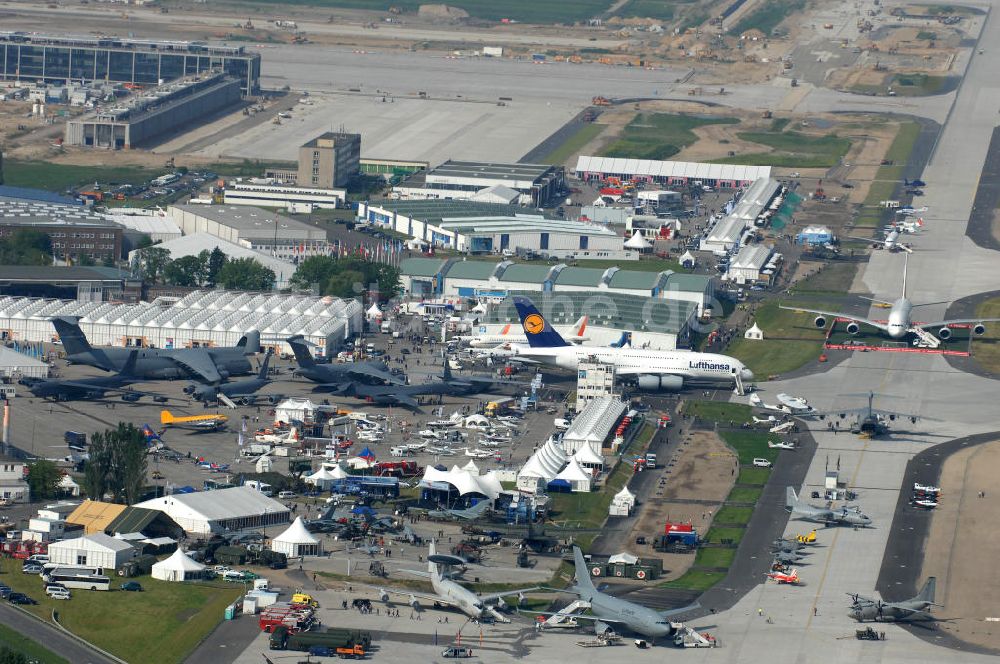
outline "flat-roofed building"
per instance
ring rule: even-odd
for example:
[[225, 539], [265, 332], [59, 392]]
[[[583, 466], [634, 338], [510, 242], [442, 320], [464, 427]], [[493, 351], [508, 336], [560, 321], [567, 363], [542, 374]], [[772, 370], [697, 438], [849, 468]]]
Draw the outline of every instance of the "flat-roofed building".
[[299, 186], [331, 189], [345, 186], [360, 173], [361, 134], [327, 132], [299, 147], [298, 173], [296, 181]]
[[565, 191], [565, 172], [563, 166], [540, 164], [508, 164], [449, 160], [429, 170], [417, 173], [393, 189], [400, 198], [421, 199], [471, 199], [484, 190], [499, 186], [520, 192], [521, 198], [520, 203], [540, 208]]
[[336, 209], [346, 204], [346, 190], [303, 187], [285, 184], [258, 184], [246, 182], [234, 182], [225, 184], [224, 201], [226, 205], [246, 205], [266, 207], [280, 207], [292, 212], [310, 212], [313, 208]]

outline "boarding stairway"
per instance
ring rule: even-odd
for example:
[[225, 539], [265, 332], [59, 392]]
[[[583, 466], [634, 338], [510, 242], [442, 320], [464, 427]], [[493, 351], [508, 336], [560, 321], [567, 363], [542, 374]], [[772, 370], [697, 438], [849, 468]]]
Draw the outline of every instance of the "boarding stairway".
[[220, 391], [217, 395], [218, 401], [222, 403], [228, 407], [232, 409], [237, 409], [237, 404], [233, 402], [230, 398], [221, 392]]
[[673, 623], [672, 626], [676, 628], [677, 632], [675, 636], [675, 645], [688, 648], [709, 648], [717, 646], [715, 638], [708, 634], [702, 634], [684, 624]]
[[934, 349], [939, 347], [941, 342], [939, 338], [933, 334], [921, 328], [914, 327], [910, 330], [917, 336], [920, 341], [919, 345], [921, 347]]
[[590, 601], [582, 600], [575, 600], [555, 614], [547, 618], [544, 622], [544, 627], [565, 626], [564, 623], [572, 618], [574, 614], [591, 607]]

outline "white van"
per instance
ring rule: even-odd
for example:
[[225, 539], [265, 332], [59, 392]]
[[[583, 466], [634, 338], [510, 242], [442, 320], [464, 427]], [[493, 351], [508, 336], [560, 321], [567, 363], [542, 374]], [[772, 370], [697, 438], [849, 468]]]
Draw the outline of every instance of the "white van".
[[53, 599], [63, 600], [67, 600], [71, 598], [70, 591], [65, 587], [57, 585], [48, 585], [45, 589], [46, 594]]

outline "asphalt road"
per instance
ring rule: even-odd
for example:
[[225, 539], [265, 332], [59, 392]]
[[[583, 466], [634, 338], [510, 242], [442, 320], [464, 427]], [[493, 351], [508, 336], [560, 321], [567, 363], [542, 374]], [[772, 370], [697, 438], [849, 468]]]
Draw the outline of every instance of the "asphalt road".
[[966, 234], [974, 243], [983, 248], [995, 250], [1000, 250], [1000, 244], [992, 232], [992, 224], [995, 210], [1000, 199], [1000, 126], [993, 130], [986, 158], [979, 181], [972, 210], [966, 230]]
[[111, 659], [93, 650], [80, 642], [66, 635], [56, 628], [48, 625], [37, 619], [2, 602], [0, 606], [0, 622], [74, 664], [116, 664], [116, 660]]

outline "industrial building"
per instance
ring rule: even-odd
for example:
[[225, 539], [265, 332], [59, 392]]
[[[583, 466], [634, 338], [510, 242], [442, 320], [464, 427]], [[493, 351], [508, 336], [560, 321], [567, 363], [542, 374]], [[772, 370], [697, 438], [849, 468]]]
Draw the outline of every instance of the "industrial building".
[[258, 184], [250, 182], [233, 182], [226, 184], [224, 191], [224, 202], [228, 205], [244, 205], [270, 207], [280, 207], [292, 212], [311, 212], [314, 208], [335, 209], [346, 206], [346, 189], [326, 189], [301, 187], [285, 184]]
[[606, 180], [613, 177], [625, 181], [638, 181], [670, 186], [707, 186], [724, 189], [736, 189], [748, 186], [755, 181], [764, 178], [770, 178], [771, 166], [752, 166], [670, 161], [584, 156], [579, 156], [575, 170], [577, 177], [585, 181], [596, 180]]
[[574, 267], [565, 264], [519, 263], [508, 261], [495, 262], [457, 259], [409, 258], [400, 262], [401, 279], [405, 292], [416, 297], [502, 299], [514, 291], [531, 291], [556, 294], [568, 292], [580, 292], [592, 294], [609, 293], [692, 303], [700, 316], [705, 314], [715, 296], [712, 278], [706, 275], [684, 274], [671, 271], [655, 272], [634, 271], [617, 267], [603, 269]]
[[780, 206], [782, 193], [782, 184], [766, 177], [756, 181], [736, 200], [727, 205], [727, 214], [718, 221], [701, 241], [699, 249], [716, 253], [728, 253], [742, 245], [745, 235], [764, 218]]
[[197, 42], [169, 41], [9, 32], [0, 32], [0, 78], [19, 82], [60, 83], [70, 81], [127, 83], [142, 86], [155, 86], [163, 82], [219, 69], [238, 81], [242, 95], [259, 95], [260, 54], [247, 52], [243, 46], [223, 46]]
[[139, 208], [110, 208], [103, 216], [107, 220], [120, 225], [136, 234], [148, 237], [154, 243], [170, 241], [181, 237], [182, 233], [178, 225], [160, 209], [154, 210]]
[[[161, 243], [156, 247], [169, 251], [171, 260], [187, 256], [197, 256], [203, 251], [213, 251], [216, 247], [231, 259], [251, 258], [275, 273], [275, 280], [273, 287], [279, 289], [288, 287], [291, 277], [295, 274], [296, 266], [293, 262], [272, 255], [268, 252], [257, 251], [244, 246], [245, 240], [238, 244], [232, 243], [205, 232], [198, 232]], [[141, 250], [133, 250], [129, 255], [130, 262], [135, 260]]]
[[368, 222], [386, 227], [432, 246], [447, 248], [469, 253], [517, 253], [561, 258], [622, 259], [635, 258], [623, 248], [623, 238], [606, 227], [586, 222], [548, 218], [533, 209], [502, 204], [465, 201], [431, 200], [358, 203], [358, 217]]
[[132, 305], [28, 298], [0, 297], [0, 337], [13, 341], [52, 342], [57, 338], [50, 319], [63, 316], [80, 318], [80, 325], [92, 344], [99, 345], [169, 348], [233, 346], [248, 330], [258, 330], [263, 338], [283, 339], [298, 333], [320, 348], [334, 347], [363, 330], [363, 310], [357, 301], [323, 297], [235, 292], [222, 290], [193, 292], [182, 298], [161, 297], [151, 302], [141, 302]]
[[494, 186], [502, 186], [521, 193], [519, 203], [536, 207], [542, 207], [566, 190], [565, 173], [562, 166], [535, 164], [503, 164], [449, 160], [429, 170], [418, 172], [394, 188], [394, 193], [404, 199], [456, 199], [461, 200], [474, 198], [477, 193]]
[[69, 266], [8, 266], [0, 266], [0, 293], [7, 296], [60, 298], [88, 302], [136, 302], [141, 298], [142, 281], [127, 272], [116, 268]]
[[179, 79], [139, 94], [125, 102], [108, 107], [100, 107], [94, 113], [70, 120], [66, 124], [65, 141], [67, 145], [119, 149], [128, 149], [146, 145], [181, 128], [188, 130], [208, 119], [214, 114], [237, 104], [241, 98], [240, 82], [222, 73], [209, 73]]
[[10, 236], [20, 229], [28, 228], [46, 233], [51, 239], [53, 255], [58, 259], [76, 262], [84, 257], [98, 262], [107, 259], [116, 260], [121, 257], [123, 231], [121, 227], [81, 206], [11, 197], [0, 197], [0, 238]]
[[191, 535], [207, 536], [227, 532], [237, 532], [289, 523], [291, 510], [283, 504], [254, 489], [245, 486], [202, 492], [175, 494], [138, 503], [137, 507], [164, 512]]
[[298, 171], [296, 181], [299, 186], [331, 189], [344, 187], [360, 173], [361, 134], [327, 132], [299, 147]]
[[125, 541], [111, 537], [103, 533], [95, 533], [80, 537], [51, 543], [48, 548], [49, 562], [70, 567], [76, 566], [105, 568], [110, 570], [117, 569], [137, 555], [138, 551]]
[[256, 239], [281, 239], [299, 242], [306, 240], [326, 240], [326, 232], [316, 227], [264, 209], [247, 206], [181, 204], [168, 207], [167, 213], [177, 224], [185, 235], [200, 232], [210, 234], [233, 243], [240, 243], [241, 239], [251, 242]]

